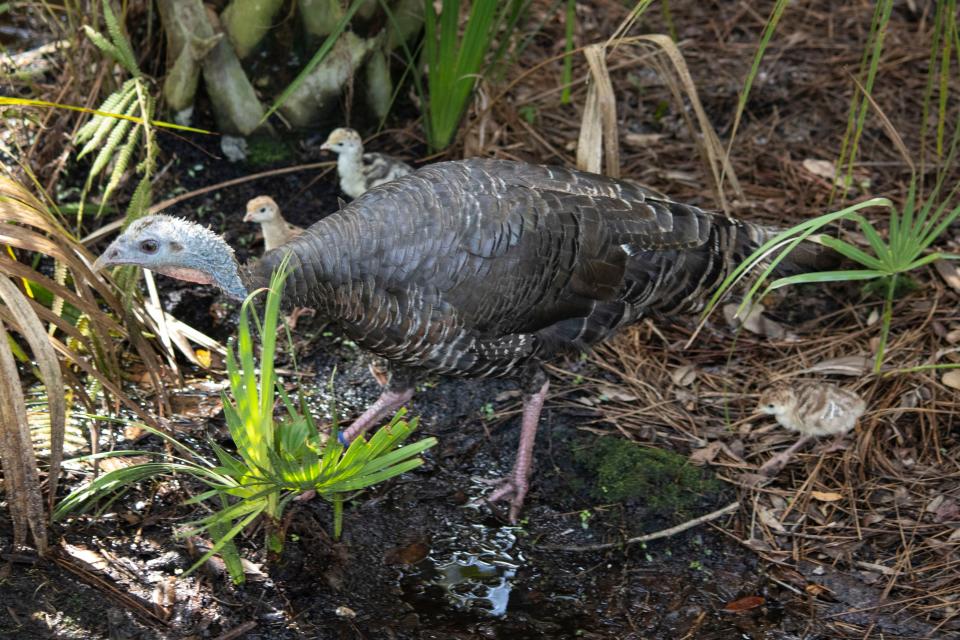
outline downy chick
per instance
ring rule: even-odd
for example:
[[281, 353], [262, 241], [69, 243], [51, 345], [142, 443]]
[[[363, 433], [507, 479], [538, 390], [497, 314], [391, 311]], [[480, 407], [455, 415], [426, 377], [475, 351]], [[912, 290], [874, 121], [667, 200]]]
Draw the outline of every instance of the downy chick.
[[806, 383], [790, 386], [782, 385], [766, 390], [761, 396], [758, 408], [760, 412], [774, 416], [779, 424], [788, 430], [800, 432], [801, 437], [794, 445], [772, 458], [760, 468], [760, 473], [767, 475], [775, 474], [786, 464], [797, 450], [816, 436], [834, 435], [839, 439], [853, 428], [866, 409], [866, 403], [857, 394], [828, 383]]
[[409, 165], [398, 159], [382, 153], [364, 153], [362, 141], [358, 133], [351, 128], [339, 128], [332, 131], [320, 149], [332, 151], [338, 155], [337, 167], [341, 190], [351, 198], [356, 198], [372, 187], [378, 186], [410, 173], [412, 169]]
[[303, 233], [303, 229], [288, 223], [282, 216], [279, 208], [275, 201], [269, 196], [258, 196], [248, 201], [244, 218], [244, 222], [255, 222], [261, 225], [264, 241], [264, 252], [269, 251], [282, 245]]

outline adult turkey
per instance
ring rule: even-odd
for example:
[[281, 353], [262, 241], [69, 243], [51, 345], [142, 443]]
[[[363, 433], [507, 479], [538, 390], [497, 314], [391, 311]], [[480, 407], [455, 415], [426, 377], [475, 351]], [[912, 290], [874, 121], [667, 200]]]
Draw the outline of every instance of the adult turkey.
[[[95, 266], [133, 264], [188, 281], [216, 284], [235, 300], [266, 284], [286, 253], [293, 269], [285, 288], [288, 305], [316, 307], [318, 314], [338, 323], [351, 341], [389, 361], [391, 379], [381, 395], [343, 434], [348, 440], [356, 437], [412, 398], [416, 382], [429, 374], [469, 377], [521, 375], [525, 390], [520, 443], [513, 472], [489, 499], [510, 499], [510, 518], [515, 521], [527, 491], [536, 429], [549, 384], [539, 364], [566, 348], [589, 346], [648, 313], [663, 316], [699, 309], [705, 297], [741, 260], [775, 232], [771, 229], [714, 215], [695, 207], [660, 198], [634, 184], [569, 169], [490, 159], [436, 163], [371, 190], [258, 261], [240, 266], [224, 239], [194, 223], [159, 214], [137, 220], [103, 252]], [[783, 273], [827, 267], [826, 250], [813, 243], [802, 245], [779, 265]]]

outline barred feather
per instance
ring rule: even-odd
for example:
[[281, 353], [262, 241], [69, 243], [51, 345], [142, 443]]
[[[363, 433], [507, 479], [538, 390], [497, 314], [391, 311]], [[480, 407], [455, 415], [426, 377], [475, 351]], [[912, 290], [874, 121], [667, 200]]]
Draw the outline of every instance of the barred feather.
[[[769, 236], [769, 229], [714, 215], [700, 209], [661, 198], [636, 185], [578, 171], [497, 160], [477, 159], [435, 164], [371, 190], [335, 214], [313, 225], [301, 236], [241, 272], [248, 289], [262, 285], [286, 253], [291, 253], [293, 274], [285, 287], [291, 304], [315, 307], [320, 314], [339, 322], [355, 343], [403, 367], [468, 377], [506, 375], [570, 346], [593, 344], [646, 314], [670, 315], [699, 309], [706, 297], [740, 261]], [[782, 264], [784, 269], [804, 270], [811, 265], [795, 261]], [[803, 260], [819, 258], [823, 250], [816, 246]]]

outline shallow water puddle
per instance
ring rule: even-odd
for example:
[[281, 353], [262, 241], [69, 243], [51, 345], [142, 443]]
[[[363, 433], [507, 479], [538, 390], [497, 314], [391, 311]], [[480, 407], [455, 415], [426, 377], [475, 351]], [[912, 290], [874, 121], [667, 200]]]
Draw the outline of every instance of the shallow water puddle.
[[475, 612], [483, 612], [496, 617], [506, 615], [514, 578], [525, 560], [517, 545], [516, 528], [488, 526], [477, 523], [466, 524], [453, 524], [449, 535], [434, 540], [428, 556], [400, 580], [406, 598], [418, 611], [432, 613], [451, 608]]
[[[424, 560], [420, 580], [425, 587], [424, 594], [440, 589], [444, 598], [456, 607], [473, 610], [483, 610], [494, 616], [506, 615], [513, 580], [524, 559], [515, 547], [517, 539], [513, 528], [506, 527], [493, 528], [480, 524], [467, 526], [464, 537], [456, 535], [436, 541], [438, 548]], [[465, 540], [469, 548], [458, 548]]]

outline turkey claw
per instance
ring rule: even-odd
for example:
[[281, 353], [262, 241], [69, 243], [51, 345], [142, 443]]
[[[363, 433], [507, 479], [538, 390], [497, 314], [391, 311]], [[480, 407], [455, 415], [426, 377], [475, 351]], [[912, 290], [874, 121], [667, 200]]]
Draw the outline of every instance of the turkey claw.
[[487, 497], [487, 501], [491, 503], [505, 500], [509, 500], [510, 506], [508, 519], [511, 524], [516, 524], [519, 514], [522, 509], [525, 497], [528, 490], [528, 486], [526, 482], [519, 483], [512, 479], [507, 479], [501, 483], [499, 487], [495, 490]]

